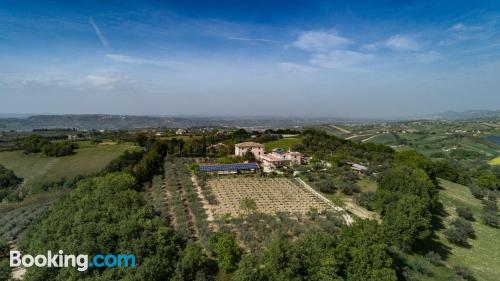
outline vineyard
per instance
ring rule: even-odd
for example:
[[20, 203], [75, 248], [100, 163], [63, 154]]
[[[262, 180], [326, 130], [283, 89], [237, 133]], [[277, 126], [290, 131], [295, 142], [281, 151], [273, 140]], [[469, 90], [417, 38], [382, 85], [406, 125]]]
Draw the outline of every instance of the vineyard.
[[247, 213], [244, 204], [244, 200], [254, 200], [256, 211], [267, 214], [274, 214], [278, 212], [299, 213], [304, 214], [313, 209], [320, 211], [326, 210], [330, 207], [326, 204], [300, 186], [295, 181], [285, 178], [236, 177], [227, 177], [210, 179], [208, 183], [219, 204], [212, 209], [216, 217], [228, 214], [235, 216]]
[[344, 213], [337, 210], [310, 192], [295, 180], [286, 178], [268, 178], [257, 176], [234, 176], [214, 177], [202, 173], [192, 172], [189, 168], [191, 163], [188, 159], [176, 158], [170, 158], [165, 161], [163, 174], [154, 177], [153, 181], [146, 188], [145, 196], [150, 205], [159, 213], [166, 217], [182, 237], [186, 239], [199, 239], [205, 247], [214, 231], [230, 231], [236, 233], [240, 244], [251, 251], [261, 248], [265, 245], [277, 234], [283, 234], [296, 237], [312, 229], [332, 233], [338, 230], [345, 222]]

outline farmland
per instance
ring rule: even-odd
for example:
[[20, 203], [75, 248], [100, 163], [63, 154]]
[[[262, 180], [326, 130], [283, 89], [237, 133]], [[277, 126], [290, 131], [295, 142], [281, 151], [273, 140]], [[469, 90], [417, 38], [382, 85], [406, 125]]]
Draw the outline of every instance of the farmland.
[[220, 204], [212, 209], [216, 217], [228, 214], [235, 216], [242, 214], [246, 212], [242, 205], [245, 199], [249, 199], [255, 201], [255, 210], [262, 213], [269, 214], [274, 214], [278, 212], [301, 213], [306, 214], [311, 208], [321, 211], [328, 209], [329, 206], [305, 190], [294, 181], [286, 178], [269, 178], [247, 177], [243, 178], [239, 177], [233, 178], [217, 178], [209, 180], [208, 184], [213, 191], [217, 200]]
[[107, 165], [111, 161], [127, 150], [134, 149], [134, 146], [127, 144], [105, 143], [97, 145], [92, 145], [85, 143], [77, 150], [75, 155], [57, 158], [44, 156], [39, 153], [26, 155], [21, 151], [16, 151], [0, 152], [0, 164], [4, 165], [5, 167], [14, 171], [16, 175], [23, 178], [29, 183], [49, 182], [72, 177], [94, 173], [99, 171]]
[[490, 164], [493, 165], [500, 165], [500, 156], [497, 157], [489, 161]]
[[275, 148], [282, 148], [286, 150], [290, 149], [293, 146], [301, 143], [301, 139], [297, 137], [291, 137], [289, 138], [285, 138], [270, 142], [265, 143], [265, 146], [266, 152], [270, 152]]

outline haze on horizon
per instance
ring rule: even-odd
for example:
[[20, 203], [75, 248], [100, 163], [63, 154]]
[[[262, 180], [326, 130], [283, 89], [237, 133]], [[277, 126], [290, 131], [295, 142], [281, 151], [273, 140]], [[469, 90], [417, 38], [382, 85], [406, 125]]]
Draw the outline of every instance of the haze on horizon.
[[0, 2], [0, 113], [98, 113], [142, 115], [315, 116], [373, 118], [412, 116], [451, 110], [500, 109], [500, 1], [239, 1], [134, 1], [41, 1], [8, 0]]

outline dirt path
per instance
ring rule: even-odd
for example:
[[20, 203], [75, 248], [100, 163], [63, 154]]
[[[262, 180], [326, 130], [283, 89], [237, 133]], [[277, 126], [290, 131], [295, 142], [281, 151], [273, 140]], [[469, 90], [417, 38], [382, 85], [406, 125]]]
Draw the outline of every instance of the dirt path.
[[214, 221], [214, 216], [213, 207], [203, 195], [201, 188], [198, 184], [195, 174], [191, 175], [191, 179], [198, 195], [198, 197], [202, 200], [200, 200], [206, 212], [207, 216], [207, 221], [210, 222]]
[[345, 129], [337, 126], [333, 124], [330, 124], [329, 126], [342, 132], [346, 134], [351, 134], [351, 131]]
[[374, 135], [362, 140], [361, 142], [365, 142], [368, 141], [373, 138], [377, 136], [377, 134]]
[[373, 212], [359, 206], [350, 199], [345, 199], [347, 200], [344, 200], [345, 205], [345, 209], [354, 214], [354, 215], [363, 219], [371, 219], [380, 220], [380, 219], [377, 213]]
[[[26, 269], [21, 267], [15, 267], [17, 268], [13, 268], [11, 275], [12, 276], [12, 280], [23, 280], [24, 276], [26, 272]], [[17, 246], [16, 246], [14, 241], [8, 241], [8, 244], [10, 248], [11, 251], [17, 250]]]

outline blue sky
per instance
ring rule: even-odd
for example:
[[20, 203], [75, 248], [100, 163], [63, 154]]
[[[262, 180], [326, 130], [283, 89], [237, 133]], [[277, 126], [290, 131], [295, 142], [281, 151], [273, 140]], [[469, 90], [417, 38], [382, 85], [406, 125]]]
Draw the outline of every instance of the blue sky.
[[0, 5], [0, 113], [91, 113], [193, 115], [242, 115], [396, 117], [456, 110], [500, 108], [500, 1], [201, 1], [18, 1], [3, 0]]

